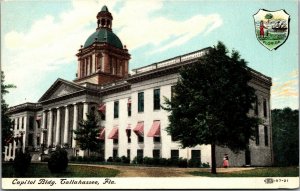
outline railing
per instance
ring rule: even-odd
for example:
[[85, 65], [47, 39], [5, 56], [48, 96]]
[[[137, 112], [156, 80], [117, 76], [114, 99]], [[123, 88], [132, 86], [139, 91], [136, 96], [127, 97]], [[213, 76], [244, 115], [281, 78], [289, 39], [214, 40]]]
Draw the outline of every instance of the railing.
[[201, 57], [205, 55], [207, 52], [209, 48], [204, 48], [206, 49], [203, 49], [193, 52], [183, 55], [166, 60], [156, 63], [143, 67], [131, 70], [135, 73], [132, 75], [142, 73], [153, 70], [155, 69], [164, 67], [177, 64], [183, 62], [196, 59]]

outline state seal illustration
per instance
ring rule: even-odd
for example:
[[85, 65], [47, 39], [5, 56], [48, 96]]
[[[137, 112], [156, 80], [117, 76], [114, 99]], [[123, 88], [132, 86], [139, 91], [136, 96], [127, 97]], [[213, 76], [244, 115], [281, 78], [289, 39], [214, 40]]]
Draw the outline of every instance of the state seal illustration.
[[270, 50], [275, 50], [281, 46], [287, 40], [289, 33], [289, 21], [290, 17], [288, 13], [284, 10], [283, 9], [276, 11], [269, 11], [264, 9], [260, 9], [257, 13], [253, 15], [254, 18], [255, 32], [257, 39], [263, 46]]

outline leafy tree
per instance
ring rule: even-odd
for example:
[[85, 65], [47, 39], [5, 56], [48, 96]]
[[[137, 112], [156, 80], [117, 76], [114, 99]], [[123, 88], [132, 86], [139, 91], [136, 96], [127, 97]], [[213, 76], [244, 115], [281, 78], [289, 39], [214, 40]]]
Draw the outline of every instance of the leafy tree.
[[280, 166], [284, 166], [299, 165], [299, 110], [293, 110], [290, 108], [285, 108], [283, 109], [275, 109], [271, 111], [272, 116], [273, 144], [274, 160], [274, 164]]
[[200, 58], [198, 62], [192, 65], [183, 67], [180, 72], [180, 77], [175, 87], [175, 95], [169, 100], [165, 98], [166, 110], [170, 111], [169, 120], [170, 122], [167, 130], [174, 140], [179, 141], [183, 147], [191, 147], [200, 144], [211, 145], [211, 151], [212, 165], [211, 172], [216, 174], [216, 163], [215, 150], [216, 146], [228, 147], [235, 152], [246, 149], [249, 143], [249, 138], [253, 139], [254, 132], [254, 128], [258, 123], [258, 118], [247, 115], [255, 100], [255, 90], [247, 84], [252, 79], [245, 62], [236, 51], [232, 51], [231, 56], [228, 56], [228, 52], [224, 44], [220, 42], [217, 45], [209, 49], [207, 54]]
[[77, 130], [73, 130], [76, 135], [75, 141], [76, 140], [77, 140], [80, 148], [83, 150], [87, 150], [88, 152], [88, 158], [90, 155], [90, 151], [100, 151], [100, 148], [101, 150], [103, 144], [97, 137], [99, 133], [98, 120], [95, 114], [95, 110], [93, 109], [90, 113], [86, 114], [87, 116], [87, 120], [82, 120], [84, 121], [79, 122], [79, 126]]
[[268, 19], [268, 24], [270, 20], [271, 19], [273, 18], [273, 15], [270, 13], [269, 13], [265, 15], [265, 19]]
[[8, 105], [5, 101], [3, 96], [9, 93], [9, 89], [17, 87], [11, 84], [5, 84], [5, 78], [4, 73], [5, 72], [1, 71], [1, 95], [2, 93], [1, 100], [1, 119], [2, 139], [2, 150], [4, 150], [4, 146], [5, 146], [7, 141], [13, 136], [11, 129], [13, 124], [9, 117], [6, 114], [6, 113], [8, 109]]

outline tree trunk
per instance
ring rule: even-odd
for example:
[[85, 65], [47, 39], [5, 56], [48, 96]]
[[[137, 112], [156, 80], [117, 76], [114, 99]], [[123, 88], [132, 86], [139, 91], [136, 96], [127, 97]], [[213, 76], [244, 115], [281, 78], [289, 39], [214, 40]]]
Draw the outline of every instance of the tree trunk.
[[215, 144], [213, 144], [215, 143], [211, 144], [211, 165], [212, 163], [211, 170], [212, 175], [213, 174], [217, 174], [216, 169], [216, 163], [215, 148]]

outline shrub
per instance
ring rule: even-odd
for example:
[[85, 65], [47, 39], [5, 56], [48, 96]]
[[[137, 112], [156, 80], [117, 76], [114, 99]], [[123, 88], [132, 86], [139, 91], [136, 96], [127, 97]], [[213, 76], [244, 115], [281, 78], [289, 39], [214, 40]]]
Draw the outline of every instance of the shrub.
[[68, 165], [68, 162], [67, 151], [64, 149], [57, 147], [57, 149], [53, 152], [51, 154], [48, 162], [48, 166], [49, 170], [53, 173], [57, 173], [65, 171]]
[[82, 156], [78, 156], [76, 159], [77, 161], [82, 162], [83, 161], [83, 157]]
[[109, 157], [107, 160], [107, 162], [113, 162], [113, 160], [114, 162], [113, 157]]
[[122, 163], [128, 163], [126, 164], [130, 163], [130, 161], [129, 157], [123, 156], [121, 157]]
[[70, 161], [76, 161], [78, 159], [74, 156], [71, 156], [70, 159]]
[[104, 162], [105, 160], [103, 156], [97, 156], [96, 159], [97, 162]]
[[171, 163], [171, 166], [178, 166], [178, 161], [180, 160], [176, 158], [172, 158], [170, 159]]
[[203, 168], [210, 168], [210, 166], [208, 162], [206, 163], [202, 163], [201, 166]]
[[114, 160], [114, 162], [121, 162], [122, 161], [120, 157], [115, 157]]
[[134, 164], [142, 164], [143, 162], [143, 158], [141, 157], [136, 157], [138, 156], [134, 157], [133, 161], [131, 162]]
[[160, 164], [160, 160], [162, 159], [159, 158], [153, 158], [153, 165], [159, 165]]
[[200, 160], [194, 159], [190, 159], [188, 162], [188, 167], [194, 167], [198, 168], [202, 165], [201, 164]]
[[148, 157], [144, 157], [143, 159], [143, 163], [147, 165], [153, 165], [154, 161], [153, 163], [153, 158]]
[[82, 161], [87, 162], [85, 161], [89, 161], [89, 158], [87, 156], [83, 156]]
[[159, 165], [166, 166], [168, 165], [168, 160], [165, 158], [160, 158]]
[[183, 168], [187, 168], [188, 164], [187, 159], [179, 158], [178, 161], [178, 167]]
[[28, 152], [24, 153], [21, 151], [17, 151], [16, 154], [13, 165], [14, 169], [15, 172], [17, 176], [24, 176], [27, 171], [29, 166], [30, 166], [31, 158], [30, 154]]

